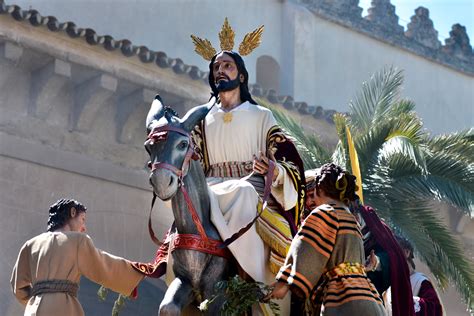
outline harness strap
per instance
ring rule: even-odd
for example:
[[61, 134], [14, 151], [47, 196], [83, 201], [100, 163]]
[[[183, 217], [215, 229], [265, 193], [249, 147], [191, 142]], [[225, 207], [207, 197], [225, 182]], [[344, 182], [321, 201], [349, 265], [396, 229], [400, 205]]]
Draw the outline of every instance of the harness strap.
[[158, 239], [157, 239], [153, 229], [151, 220], [153, 208], [154, 205], [157, 197], [154, 191], [153, 192], [153, 196], [150, 209], [148, 223], [148, 228], [150, 237], [154, 243], [160, 247], [163, 243]]
[[221, 248], [221, 240], [210, 239], [204, 240], [200, 236], [193, 234], [176, 234], [171, 245], [170, 250], [171, 252], [177, 249], [183, 249], [194, 250], [229, 259], [233, 257], [230, 252], [227, 248]]
[[193, 221], [194, 222], [196, 226], [200, 236], [203, 240], [203, 241], [208, 242], [209, 240], [207, 235], [202, 225], [202, 223], [191, 200], [187, 191], [183, 184], [181, 187], [181, 190], [185, 199], [187, 205], [192, 217]]

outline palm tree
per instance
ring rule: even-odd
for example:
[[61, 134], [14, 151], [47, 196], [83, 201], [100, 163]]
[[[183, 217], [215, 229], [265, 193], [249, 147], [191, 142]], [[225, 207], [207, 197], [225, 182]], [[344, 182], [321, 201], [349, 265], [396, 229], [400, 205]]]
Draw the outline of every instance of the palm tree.
[[474, 130], [472, 129], [453, 134], [431, 137], [414, 111], [415, 103], [400, 98], [400, 89], [403, 82], [402, 72], [390, 67], [374, 74], [369, 81], [364, 83], [360, 92], [349, 105], [350, 110], [348, 115], [336, 114], [334, 118], [339, 141], [332, 155], [317, 140], [315, 136], [305, 134], [298, 123], [271, 107], [279, 124], [294, 138], [302, 156], [306, 168], [314, 168], [326, 162], [333, 162], [351, 170], [346, 131], [346, 125], [351, 132], [355, 148], [358, 153], [365, 203], [374, 207], [394, 231], [410, 240], [413, 244], [420, 259], [426, 263], [442, 288], [451, 280], [472, 309], [474, 294], [474, 268], [470, 260], [466, 258], [460, 243], [443, 223], [439, 217], [439, 208], [444, 204], [455, 206], [457, 211], [471, 216], [474, 210]]

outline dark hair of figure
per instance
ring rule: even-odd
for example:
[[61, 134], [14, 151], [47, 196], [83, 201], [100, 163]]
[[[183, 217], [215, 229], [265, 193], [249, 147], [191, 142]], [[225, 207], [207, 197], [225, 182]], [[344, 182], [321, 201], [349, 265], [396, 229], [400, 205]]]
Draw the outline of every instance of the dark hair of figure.
[[82, 212], [86, 212], [87, 208], [82, 204], [75, 200], [71, 199], [61, 199], [49, 207], [49, 216], [47, 226], [47, 231], [49, 232], [54, 231], [63, 227], [71, 218], [71, 209], [74, 207], [76, 210], [76, 216]]
[[[231, 51], [222, 51], [233, 59], [236, 64], [238, 71], [238, 73], [244, 75], [244, 81], [240, 85], [240, 98], [242, 102], [248, 101], [253, 104], [257, 105], [257, 101], [254, 101], [249, 91], [248, 84], [249, 75], [246, 69], [245, 64], [241, 56], [237, 52]], [[216, 58], [221, 52], [214, 55], [210, 62], [209, 67], [209, 75], [208, 80], [212, 91], [210, 95], [217, 98], [219, 93], [217, 89], [215, 84], [215, 80], [213, 72], [213, 65]]]
[[327, 196], [336, 200], [349, 204], [349, 202], [355, 201], [357, 198], [356, 192], [358, 188], [356, 184], [356, 177], [344, 170], [339, 166], [332, 163], [327, 163], [322, 166], [320, 170], [320, 175], [317, 176], [315, 180], [317, 184], [316, 187], [317, 191], [322, 189]]

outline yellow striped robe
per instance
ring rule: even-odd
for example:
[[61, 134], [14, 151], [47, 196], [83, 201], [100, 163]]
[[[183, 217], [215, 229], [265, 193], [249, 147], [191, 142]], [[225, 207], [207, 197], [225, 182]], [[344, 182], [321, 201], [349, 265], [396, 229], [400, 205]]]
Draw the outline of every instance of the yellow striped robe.
[[385, 314], [381, 298], [373, 285], [367, 277], [363, 269], [364, 257], [363, 243], [360, 228], [354, 216], [345, 208], [338, 208], [328, 205], [323, 205], [312, 211], [303, 222], [297, 234], [293, 240], [284, 264], [275, 278], [279, 281], [288, 283], [292, 292], [309, 300], [315, 306], [322, 302], [324, 310], [323, 315], [377, 316]]

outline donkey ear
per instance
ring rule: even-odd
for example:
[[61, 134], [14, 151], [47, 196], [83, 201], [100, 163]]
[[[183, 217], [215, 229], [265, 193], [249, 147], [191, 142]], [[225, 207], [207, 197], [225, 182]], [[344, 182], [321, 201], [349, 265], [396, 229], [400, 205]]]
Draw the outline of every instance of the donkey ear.
[[146, 121], [146, 125], [147, 129], [148, 129], [151, 123], [155, 120], [159, 120], [165, 113], [165, 109], [162, 103], [162, 98], [158, 95], [156, 95], [154, 100], [151, 105], [150, 109], [147, 115]]
[[191, 132], [200, 121], [203, 120], [208, 113], [211, 109], [216, 103], [216, 98], [212, 97], [210, 101], [207, 103], [203, 105], [197, 106], [188, 111], [181, 121], [183, 129], [189, 132]]

